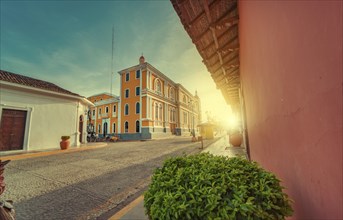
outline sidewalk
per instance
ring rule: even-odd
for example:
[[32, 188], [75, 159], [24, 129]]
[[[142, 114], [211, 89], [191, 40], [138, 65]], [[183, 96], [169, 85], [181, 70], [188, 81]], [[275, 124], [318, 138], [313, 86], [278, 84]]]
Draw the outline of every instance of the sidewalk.
[[[148, 220], [148, 218], [145, 214], [144, 205], [144, 198], [142, 194], [140, 197], [139, 197], [121, 210], [111, 217], [110, 220]], [[230, 146], [226, 135], [218, 139], [216, 142], [212, 143], [208, 146], [204, 146], [204, 150], [201, 151], [204, 152], [208, 152], [215, 155], [222, 156], [232, 157], [241, 156], [246, 157], [246, 152], [244, 148], [242, 147], [232, 147]]]
[[46, 156], [50, 155], [68, 153], [79, 151], [91, 150], [93, 149], [105, 147], [107, 146], [107, 143], [101, 142], [95, 142], [97, 143], [93, 143], [81, 144], [80, 146], [76, 147], [70, 147], [69, 149], [65, 150], [60, 150], [59, 148], [53, 149], [46, 149], [30, 151], [16, 152], [11, 152], [4, 154], [0, 154], [1, 161], [2, 160], [17, 160], [29, 158]]

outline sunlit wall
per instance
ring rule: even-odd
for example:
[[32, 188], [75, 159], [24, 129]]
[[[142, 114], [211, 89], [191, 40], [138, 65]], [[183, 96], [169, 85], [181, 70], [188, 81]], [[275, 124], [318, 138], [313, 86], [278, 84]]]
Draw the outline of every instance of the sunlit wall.
[[276, 173], [283, 181], [291, 198], [295, 200], [294, 206], [295, 210], [294, 219], [343, 219], [342, 210], [342, 71], [342, 1], [239, 1], [239, 9], [240, 19], [239, 28], [241, 76], [246, 107], [246, 116], [249, 138], [251, 159], [259, 162], [266, 168]]

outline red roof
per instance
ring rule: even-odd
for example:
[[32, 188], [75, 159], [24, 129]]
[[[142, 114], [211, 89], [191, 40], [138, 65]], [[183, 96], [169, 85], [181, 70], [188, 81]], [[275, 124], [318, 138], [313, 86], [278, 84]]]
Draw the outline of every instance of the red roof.
[[0, 70], [0, 80], [8, 82], [22, 85], [36, 88], [59, 93], [64, 94], [72, 95], [76, 96], [80, 96], [80, 95], [69, 91], [62, 88], [52, 83], [40, 80], [25, 76], [17, 74], [2, 70]]

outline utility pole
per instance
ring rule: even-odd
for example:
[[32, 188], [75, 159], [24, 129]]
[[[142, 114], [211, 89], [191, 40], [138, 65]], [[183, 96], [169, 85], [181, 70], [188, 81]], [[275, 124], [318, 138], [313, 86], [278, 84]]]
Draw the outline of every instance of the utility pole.
[[110, 94], [113, 95], [112, 90], [113, 73], [113, 63], [114, 47], [114, 24], [112, 27], [112, 49], [111, 64], [111, 74], [110, 79], [111, 77], [110, 82]]

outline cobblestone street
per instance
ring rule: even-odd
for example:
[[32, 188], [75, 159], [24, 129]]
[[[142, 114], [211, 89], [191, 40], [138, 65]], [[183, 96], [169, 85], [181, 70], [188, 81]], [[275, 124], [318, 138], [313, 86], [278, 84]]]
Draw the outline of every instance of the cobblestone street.
[[[5, 177], [6, 189], [2, 199], [12, 199], [15, 203], [17, 220], [26, 219], [106, 219], [142, 193], [148, 185], [153, 170], [162, 164], [163, 160], [171, 156], [201, 152], [201, 142], [192, 143], [189, 137], [176, 137], [169, 139], [134, 142], [124, 142], [112, 143], [103, 148], [84, 151], [80, 151], [12, 161], [6, 166]], [[204, 141], [205, 148], [217, 139]]]

